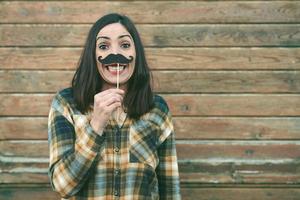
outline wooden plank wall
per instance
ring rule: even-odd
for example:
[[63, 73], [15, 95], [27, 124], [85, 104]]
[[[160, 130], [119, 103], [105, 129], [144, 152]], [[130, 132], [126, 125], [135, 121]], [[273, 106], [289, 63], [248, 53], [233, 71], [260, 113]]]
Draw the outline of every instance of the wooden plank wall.
[[147, 57], [155, 78], [155, 90], [166, 98], [174, 115], [183, 199], [212, 200], [300, 200], [300, 194], [300, 1], [202, 1], [0, 1], [0, 8], [0, 158], [0, 199], [10, 200], [29, 199], [58, 199], [57, 195], [51, 191], [46, 173], [48, 167], [47, 116], [51, 99], [55, 92], [69, 85], [88, 30], [98, 17], [110, 12], [118, 12], [129, 15], [137, 25], [146, 49]]

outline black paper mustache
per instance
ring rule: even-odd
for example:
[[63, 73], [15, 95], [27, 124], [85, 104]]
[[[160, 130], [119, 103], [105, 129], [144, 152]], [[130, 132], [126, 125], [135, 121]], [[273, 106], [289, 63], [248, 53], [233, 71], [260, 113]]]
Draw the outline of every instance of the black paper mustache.
[[98, 57], [98, 61], [103, 64], [110, 64], [117, 63], [124, 64], [128, 64], [133, 61], [133, 56], [129, 56], [129, 59], [124, 56], [121, 54], [110, 54], [103, 59], [100, 59], [103, 57], [101, 56]]

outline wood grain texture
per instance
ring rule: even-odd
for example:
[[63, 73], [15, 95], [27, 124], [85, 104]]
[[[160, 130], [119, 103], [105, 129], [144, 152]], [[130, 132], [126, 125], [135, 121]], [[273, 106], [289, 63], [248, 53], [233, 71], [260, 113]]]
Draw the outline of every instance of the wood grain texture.
[[[64, 1], [72, 1], [77, 2], [81, 1], [85, 2], [90, 1], [98, 1], [103, 2], [108, 0], [66, 0]], [[28, 2], [33, 1], [37, 2], [35, 1], [42, 1], [40, 0], [5, 0], [10, 2], [17, 1], [26, 1]], [[258, 1], [256, 0], [221, 0], [224, 1], [239, 1], [237, 2], [242, 1], [240, 2], [245, 1]], [[186, 0], [187, 2], [190, 1], [207, 1], [205, 0]], [[135, 0], [122, 0], [126, 2], [131, 2]], [[45, 1], [58, 1], [56, 0], [42, 0]], [[110, 1], [117, 1], [117, 2], [121, 0], [109, 0]], [[137, 0], [140, 1], [150, 1], [148, 0]], [[280, 0], [283, 1], [292, 1], [290, 0]], [[175, 1], [173, 0], [164, 0], [167, 1]], [[160, 0], [152, 0], [155, 1], [162, 1]]]
[[[218, 187], [211, 188], [206, 186], [201, 186], [198, 188], [191, 188], [185, 187], [181, 189], [182, 195], [182, 199], [185, 200], [241, 200], [239, 199], [248, 200], [260, 199], [267, 200], [281, 200], [285, 199], [292, 200], [298, 200], [298, 196], [300, 195], [300, 188], [287, 188], [280, 186], [275, 187], [277, 188], [241, 188], [238, 184], [235, 188], [233, 187], [222, 188]], [[59, 199], [59, 195], [55, 192], [54, 193], [50, 187], [41, 186], [43, 187], [18, 186], [16, 189], [11, 187], [5, 188], [0, 188], [0, 198], [7, 200], [22, 200], [26, 199], [37, 200], [43, 199], [44, 200], [55, 200]]]
[[45, 188], [43, 187], [32, 187], [34, 188], [26, 187], [22, 187], [16, 188], [8, 187], [6, 188], [0, 188], [0, 199], [11, 200], [22, 200], [26, 199], [35, 200], [42, 200], [40, 199], [47, 200], [56, 200], [60, 199], [59, 195], [55, 192], [54, 193], [50, 187]]
[[[175, 130], [177, 140], [188, 139], [214, 139], [212, 140], [221, 139], [244, 140], [300, 140], [300, 117], [270, 117], [272, 118], [264, 117], [174, 117], [173, 119]], [[34, 140], [47, 139], [47, 117], [2, 117], [0, 120], [0, 140]]]
[[6, 158], [2, 157], [2, 161], [0, 165], [1, 167], [2, 173], [30, 173], [28, 172], [35, 173], [47, 173], [48, 171], [49, 165], [48, 161], [46, 162], [36, 162], [30, 161], [32, 162], [25, 162], [29, 159], [28, 157], [26, 161], [26, 158], [19, 158], [19, 161], [17, 162], [12, 162], [14, 161], [13, 158]]
[[242, 139], [246, 140], [248, 139], [252, 140], [284, 139], [300, 139], [300, 131], [298, 126], [300, 118], [296, 117], [288, 118], [289, 117], [270, 118], [258, 117], [260, 118], [250, 117], [174, 117], [174, 125], [177, 139]]
[[233, 188], [205, 188], [199, 187], [201, 188], [191, 188], [182, 190], [183, 199], [187, 199], [194, 200], [194, 199], [201, 200], [242, 200], [240, 199], [247, 200], [281, 200], [285, 199], [292, 200], [298, 200], [299, 195], [300, 191], [298, 188], [237, 188], [239, 187]]
[[[231, 161], [216, 162], [211, 159], [198, 161], [194, 160], [187, 162], [179, 161], [179, 171], [182, 185], [214, 184], [218, 185], [225, 184], [249, 184], [254, 185], [256, 184], [262, 186], [261, 184], [287, 184], [289, 187], [300, 183], [299, 168], [299, 161], [295, 160], [288, 161], [284, 160], [280, 160], [276, 162], [268, 160], [264, 162], [263, 160], [257, 160], [254, 162], [235, 159], [229, 160]], [[4, 182], [0, 182], [3, 184], [45, 184], [49, 182], [47, 175], [49, 165], [47, 162], [39, 163], [35, 162], [33, 163], [23, 162], [31, 158], [19, 158], [19, 162], [6, 161], [10, 158], [6, 158], [4, 162], [1, 163], [2, 175]], [[33, 180], [29, 178], [35, 174], [37, 174], [36, 178], [41, 178], [38, 180]], [[22, 177], [18, 180], [18, 176]]]
[[23, 95], [25, 94], [0, 94], [0, 100], [3, 106], [0, 107], [0, 116], [8, 116], [13, 115], [20, 116], [24, 116], [28, 115], [33, 116], [44, 116], [48, 115], [53, 95], [45, 94]]
[[[266, 160], [273, 160], [273, 162], [284, 160], [297, 160], [300, 152], [300, 141], [233, 141], [219, 140], [215, 141], [205, 140], [180, 140], [176, 142], [179, 160], [182, 160], [186, 162], [200, 160], [214, 160], [217, 162], [233, 159], [241, 160], [245, 162], [269, 162]], [[48, 144], [47, 140], [9, 140], [7, 141], [0, 141], [1, 150], [1, 156], [12, 158], [17, 157], [44, 158], [48, 158], [49, 154]]]
[[299, 115], [298, 102], [299, 95], [246, 95], [248, 94], [236, 95], [234, 94], [230, 95], [226, 94], [222, 95], [204, 95], [164, 95], [165, 99], [170, 104], [170, 108], [174, 115], [179, 115], [188, 116], [192, 115], [203, 116], [274, 116], [295, 116]]
[[[232, 24], [226, 25], [222, 24], [214, 25], [157, 25], [148, 24], [137, 26], [144, 44], [146, 47], [192, 47], [215, 46], [226, 47], [230, 46], [235, 47], [264, 47], [269, 46], [284, 47], [288, 46], [293, 47], [300, 47], [300, 41], [299, 24], [270, 24], [267, 26], [260, 24], [251, 25], [241, 24]], [[52, 25], [42, 24], [27, 24], [23, 25], [15, 24], [2, 24], [0, 31], [0, 42], [1, 46], [40, 46], [47, 47], [51, 46], [66, 47], [74, 47], [83, 46], [86, 36], [91, 25], [59, 24]]]
[[214, 2], [192, 1], [188, 2], [184, 1], [165, 1], [161, 2], [157, 1], [149, 3], [144, 1], [122, 2], [114, 2], [106, 1], [100, 2], [74, 2], [71, 1], [67, 2], [1, 2], [0, 7], [0, 23], [93, 23], [101, 16], [113, 12], [124, 14], [130, 16], [135, 23], [250, 23], [295, 23], [300, 22], [300, 15], [298, 11], [300, 8], [300, 2], [265, 2], [261, 1], [255, 2], [232, 2], [212, 1]]
[[0, 141], [0, 145], [1, 151], [0, 155], [6, 157], [17, 157], [23, 157], [40, 158], [44, 158], [49, 156], [48, 142], [45, 140], [30, 140], [32, 141], [25, 140], [27, 141], [21, 140], [11, 140], [7, 141]]
[[[249, 48], [244, 48], [145, 48], [148, 63], [151, 69], [156, 70], [220, 70], [224, 69], [247, 70], [300, 70], [300, 48]], [[13, 48], [0, 48], [0, 69], [7, 69], [20, 70], [24, 69], [33, 70], [56, 70], [54, 69], [73, 70], [76, 68], [82, 49], [83, 48], [21, 48], [17, 47]]]
[[29, 173], [0, 173], [0, 184], [20, 183], [26, 184], [35, 183], [40, 183], [40, 184], [49, 182], [49, 179], [46, 173], [39, 173], [35, 172], [31, 173], [27, 172]]
[[[187, 183], [247, 183], [251, 184], [274, 183], [300, 184], [299, 165], [299, 161], [298, 156], [300, 152], [300, 142], [294, 141], [226, 141], [196, 141], [177, 141], [177, 147], [178, 157], [182, 182]], [[46, 140], [36, 141], [26, 141], [15, 140], [11, 141], [0, 141], [2, 166], [2, 176], [6, 183], [47, 183], [46, 177], [42, 179], [42, 175], [47, 176], [47, 166], [40, 161], [47, 160], [48, 156], [48, 144]], [[36, 176], [41, 179], [34, 181], [27, 176]], [[35, 164], [29, 165], [27, 160], [37, 160]]]
[[[295, 159], [290, 159], [272, 160], [270, 159], [258, 160], [228, 159], [224, 161], [223, 160], [210, 158], [212, 159], [198, 159], [187, 161], [179, 160], [179, 170], [182, 184], [186, 185], [211, 184], [215, 184], [219, 185], [224, 184], [272, 184], [287, 184], [291, 186], [300, 182], [299, 170], [299, 160]], [[47, 162], [28, 162], [29, 160], [33, 160], [33, 158], [18, 158], [18, 162], [16, 162], [17, 158], [1, 157], [2, 162], [0, 165], [4, 177], [11, 177], [7, 181], [2, 183], [11, 184], [27, 184], [50, 183], [47, 179], [47, 174], [49, 166], [47, 158], [42, 159]], [[33, 181], [29, 179], [27, 181], [25, 177], [29, 178], [32, 174], [38, 174], [41, 179]], [[17, 179], [18, 175], [23, 177], [21, 179]]]
[[[187, 94], [177, 95], [171, 94], [169, 95], [162, 95], [168, 103], [171, 111], [174, 116], [243, 116], [273, 116], [271, 117], [280, 116], [300, 116], [300, 95], [294, 94], [271, 94], [267, 95], [255, 94], [202, 94]], [[3, 105], [0, 109], [0, 116], [44, 116], [48, 115], [53, 94], [0, 94], [0, 101]]]
[[[261, 71], [219, 71], [215, 72], [197, 71], [154, 71], [153, 74], [154, 91], [162, 93], [300, 93], [300, 72], [296, 71], [273, 71], [269, 72]], [[54, 92], [70, 86], [74, 71], [29, 71], [13, 70], [15, 71], [0, 70], [0, 92], [13, 92], [17, 93], [38, 92]]]
[[173, 115], [182, 192], [183, 199], [204, 200], [298, 200], [300, 195], [300, 74], [300, 1], [259, 1], [255, 0], [221, 1], [149, 1], [145, 0], [139, 1], [24, 1], [0, 1], [0, 193], [0, 199], [16, 200], [21, 199], [59, 199], [58, 195], [51, 191], [47, 174], [49, 158], [47, 136], [47, 117], [54, 93], [69, 85], [83, 47], [89, 29], [99, 16], [113, 11], [129, 15], [137, 25], [146, 51], [147, 60], [154, 75], [155, 91], [163, 95], [169, 106]]
[[[181, 184], [209, 184], [214, 183], [215, 185], [220, 184], [257, 184], [257, 186], [270, 183], [279, 184], [285, 184], [287, 186], [300, 183], [300, 178], [299, 174], [293, 174], [291, 173], [287, 174], [269, 173], [271, 174], [266, 173], [262, 173], [256, 174], [247, 171], [245, 174], [241, 173], [237, 173], [233, 174], [237, 177], [232, 177], [232, 174], [220, 173], [222, 174], [210, 173], [203, 173], [199, 172], [195, 173], [180, 173], [181, 179]], [[36, 172], [30, 173], [31, 172], [17, 173], [13, 173], [9, 172], [9, 173], [4, 172], [0, 174], [0, 181], [2, 178], [3, 182], [0, 184], [29, 184], [34, 183], [39, 184], [48, 183], [49, 181], [47, 173], [40, 173]]]

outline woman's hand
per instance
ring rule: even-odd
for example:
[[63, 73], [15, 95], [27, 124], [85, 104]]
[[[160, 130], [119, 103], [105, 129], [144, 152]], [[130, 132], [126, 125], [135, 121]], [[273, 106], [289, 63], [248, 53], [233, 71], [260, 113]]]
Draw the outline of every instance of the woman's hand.
[[114, 88], [115, 89], [110, 89], [103, 91], [99, 93], [94, 96], [94, 109], [92, 115], [92, 117], [90, 123], [95, 132], [101, 135], [112, 113], [116, 108], [121, 106], [123, 98], [124, 92], [123, 90]]

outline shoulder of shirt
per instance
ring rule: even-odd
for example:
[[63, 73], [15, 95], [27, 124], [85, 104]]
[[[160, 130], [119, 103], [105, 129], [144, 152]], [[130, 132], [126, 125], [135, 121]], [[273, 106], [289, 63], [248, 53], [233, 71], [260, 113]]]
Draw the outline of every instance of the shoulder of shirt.
[[160, 111], [164, 114], [166, 115], [167, 113], [168, 115], [169, 109], [167, 102], [164, 99], [164, 98], [159, 95], [155, 94], [154, 97], [154, 107]]
[[63, 89], [56, 93], [55, 97], [54, 95], [53, 103], [55, 103], [53, 106], [57, 105], [56, 106], [64, 107], [68, 107], [72, 109], [76, 108], [75, 107], [75, 103], [73, 95], [73, 89], [71, 87]]
[[158, 136], [159, 140], [158, 145], [159, 145], [164, 142], [173, 131], [174, 129], [173, 127], [171, 114], [168, 107], [167, 103], [164, 98], [158, 95], [155, 95], [154, 97], [154, 101], [155, 107], [153, 110], [154, 114], [155, 113], [152, 118], [150, 118], [151, 121], [159, 127], [161, 131], [158, 133], [160, 133]]
[[68, 101], [73, 101], [73, 89], [70, 87], [68, 88], [63, 89], [58, 92], [57, 91], [57, 95], [64, 99]]

